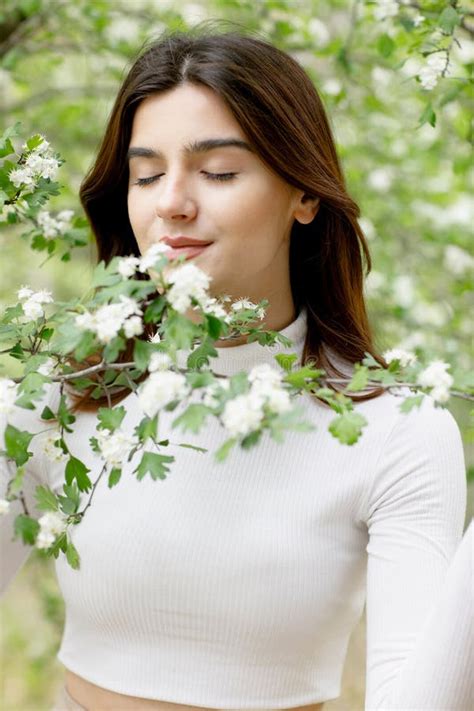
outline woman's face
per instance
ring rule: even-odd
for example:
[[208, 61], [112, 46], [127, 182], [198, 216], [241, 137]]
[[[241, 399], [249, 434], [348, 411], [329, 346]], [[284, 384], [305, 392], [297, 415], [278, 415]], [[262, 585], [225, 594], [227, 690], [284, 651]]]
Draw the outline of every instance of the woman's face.
[[[213, 296], [228, 294], [234, 299], [247, 297], [256, 302], [268, 297], [273, 309], [281, 308], [280, 304], [292, 302], [289, 278], [289, 236], [295, 217], [304, 223], [312, 220], [316, 211], [314, 203], [302, 202], [303, 191], [295, 189], [270, 170], [252, 150], [234, 146], [220, 147], [198, 152], [184, 152], [184, 148], [190, 144], [209, 139], [230, 139], [247, 140], [235, 118], [219, 96], [208, 88], [187, 83], [168, 91], [148, 97], [139, 104], [133, 123], [129, 149], [146, 149], [150, 156], [132, 155], [129, 159], [128, 209], [130, 222], [141, 253], [166, 237], [191, 237], [212, 244], [190, 260], [212, 277], [210, 291]], [[227, 179], [217, 180], [213, 174], [230, 174]], [[136, 181], [151, 178], [150, 183], [141, 185]]]

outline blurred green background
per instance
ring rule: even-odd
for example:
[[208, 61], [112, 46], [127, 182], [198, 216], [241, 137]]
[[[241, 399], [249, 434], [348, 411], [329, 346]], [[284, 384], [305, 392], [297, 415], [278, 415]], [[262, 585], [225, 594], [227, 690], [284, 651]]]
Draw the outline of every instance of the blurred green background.
[[[399, 345], [450, 362], [457, 386], [462, 387], [472, 366], [472, 296], [473, 260], [468, 248], [473, 235], [471, 122], [474, 12], [455, 2], [388, 2], [291, 0], [210, 0], [188, 3], [159, 0], [0, 0], [0, 105], [3, 130], [21, 120], [23, 140], [39, 131], [66, 160], [58, 175], [63, 190], [44, 207], [53, 213], [72, 208], [79, 216], [78, 188], [99, 144], [118, 86], [143, 42], [169, 28], [185, 29], [208, 19], [223, 19], [257, 32], [299, 60], [317, 86], [329, 114], [351, 194], [361, 205], [362, 222], [373, 257], [373, 270], [366, 283], [368, 305], [381, 351]], [[55, 657], [61, 636], [64, 612], [51, 563], [35, 550], [0, 603], [1, 641], [1, 707], [7, 711], [37, 711], [50, 709], [64, 670]], [[16, 302], [15, 291], [23, 285], [50, 289], [58, 301], [81, 295], [87, 287], [96, 256], [92, 241], [87, 247], [75, 250], [67, 266], [55, 257], [44, 264], [45, 253], [32, 250], [21, 225], [0, 225], [0, 308]], [[363, 709], [365, 634], [363, 618], [352, 636], [340, 699], [326, 704], [328, 711]], [[472, 479], [473, 437], [468, 402], [452, 398], [448, 404], [462, 431], [468, 466], [469, 493], [467, 522], [474, 510]], [[424, 89], [416, 77], [426, 63], [423, 52], [447, 50], [450, 68], [431, 91]], [[0, 374], [19, 375], [19, 362], [0, 355]]]

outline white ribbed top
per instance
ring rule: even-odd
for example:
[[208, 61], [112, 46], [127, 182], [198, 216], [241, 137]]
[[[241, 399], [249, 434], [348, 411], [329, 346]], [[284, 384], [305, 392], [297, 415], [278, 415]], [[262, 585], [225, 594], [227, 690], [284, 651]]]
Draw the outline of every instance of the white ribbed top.
[[[402, 415], [397, 408], [402, 398], [389, 393], [356, 406], [370, 421], [357, 445], [341, 445], [326, 430], [335, 413], [306, 395], [301, 398], [307, 418], [318, 428], [310, 433], [288, 432], [280, 445], [265, 432], [255, 449], [233, 449], [224, 464], [215, 462], [212, 454], [227, 437], [219, 422], [210, 419], [198, 436], [170, 427], [180, 410], [160, 413], [159, 436], [174, 443], [163, 451], [176, 457], [166, 480], [138, 482], [131, 473], [141, 458], [141, 452], [125, 467], [120, 484], [109, 490], [104, 476], [82, 523], [72, 529], [72, 538], [81, 556], [81, 570], [73, 571], [61, 556], [56, 562], [58, 581], [66, 604], [66, 621], [58, 659], [69, 669], [97, 685], [123, 694], [215, 709], [282, 709], [338, 698], [349, 638], [367, 603], [367, 709], [470, 709], [468, 634], [463, 637], [472, 604], [469, 579], [472, 526], [460, 546], [466, 510], [466, 477], [460, 432], [451, 414], [426, 398], [421, 408]], [[306, 311], [281, 332], [294, 340], [294, 347], [263, 347], [256, 343], [218, 349], [218, 359], [210, 361], [215, 372], [229, 375], [262, 362], [274, 363], [275, 352], [302, 352], [306, 328]], [[102, 468], [88, 441], [95, 433], [96, 416], [81, 412], [67, 441], [72, 452], [86, 463], [94, 480]], [[11, 514], [1, 518], [2, 582], [5, 587], [31, 549], [10, 541], [11, 521], [19, 509], [13, 506]], [[34, 457], [27, 466], [27, 500], [34, 514], [31, 489], [40, 481], [61, 492], [65, 465]], [[8, 420], [22, 428], [37, 432], [46, 426], [25, 409]], [[143, 416], [133, 393], [123, 401], [127, 411], [123, 426], [133, 428]], [[207, 455], [177, 446], [181, 441], [210, 449]], [[53, 410], [58, 401], [58, 388], [52, 385], [47, 398]], [[31, 451], [37, 451], [40, 435], [32, 440]]]

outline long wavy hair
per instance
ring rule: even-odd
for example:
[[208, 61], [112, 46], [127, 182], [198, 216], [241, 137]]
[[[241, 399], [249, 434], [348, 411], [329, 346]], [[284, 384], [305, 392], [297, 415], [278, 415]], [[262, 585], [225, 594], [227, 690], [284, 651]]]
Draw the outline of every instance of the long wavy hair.
[[[145, 98], [177, 87], [186, 82], [209, 87], [226, 103], [262, 160], [289, 184], [320, 200], [315, 219], [304, 225], [295, 220], [290, 235], [290, 276], [292, 293], [297, 314], [304, 305], [307, 310], [307, 331], [300, 364], [311, 363], [325, 370], [328, 377], [343, 377], [330, 353], [351, 363], [360, 362], [368, 351], [378, 363], [386, 367], [383, 357], [376, 352], [363, 294], [364, 270], [370, 272], [371, 260], [366, 240], [358, 221], [360, 209], [348, 193], [332, 132], [323, 104], [311, 79], [296, 60], [255, 33], [242, 30], [221, 31], [203, 23], [189, 30], [167, 30], [157, 39], [145, 44], [122, 83], [110, 114], [105, 132], [95, 160], [80, 188], [80, 199], [96, 240], [98, 259], [109, 263], [114, 256], [141, 255], [128, 217], [127, 200], [129, 173], [126, 159], [135, 111]], [[91, 398], [94, 386], [80, 393], [71, 392], [75, 410], [93, 411], [106, 403], [106, 395]], [[116, 360], [125, 363], [133, 360], [133, 338]], [[131, 392], [127, 386], [110, 393], [112, 405], [119, 402]], [[380, 395], [384, 389], [377, 387], [369, 392], [351, 396], [353, 400], [365, 400]], [[156, 329], [156, 324], [146, 324], [140, 339], [147, 341]], [[101, 355], [95, 354], [86, 359], [87, 365], [98, 364]], [[136, 382], [142, 381], [149, 374], [145, 371]], [[150, 279], [149, 274], [140, 274], [139, 278]]]

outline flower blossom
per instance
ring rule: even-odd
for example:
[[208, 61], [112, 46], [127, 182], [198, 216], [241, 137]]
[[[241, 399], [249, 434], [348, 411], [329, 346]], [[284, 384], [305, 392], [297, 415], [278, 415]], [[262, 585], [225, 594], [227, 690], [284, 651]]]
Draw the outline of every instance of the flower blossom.
[[65, 234], [71, 227], [71, 220], [74, 214], [73, 210], [63, 210], [57, 214], [56, 218], [53, 218], [47, 210], [41, 210], [36, 217], [43, 236], [47, 239], [51, 239]]
[[180, 313], [184, 313], [191, 305], [191, 299], [194, 298], [199, 302], [208, 298], [207, 290], [212, 277], [191, 263], [187, 263], [182, 265], [178, 265], [170, 275], [168, 279], [172, 286], [167, 293], [167, 299], [173, 308]]
[[0, 414], [8, 415], [13, 413], [15, 409], [15, 400], [19, 397], [18, 390], [18, 384], [8, 378], [0, 377]]
[[10, 509], [10, 503], [8, 500], [4, 499], [0, 499], [0, 516], [8, 514]]
[[[143, 331], [143, 325], [137, 322], [142, 320], [133, 317], [142, 315], [142, 311], [138, 303], [135, 299], [120, 294], [119, 299], [119, 303], [108, 304], [98, 308], [94, 313], [88, 312], [76, 315], [75, 322], [79, 329], [93, 331], [97, 336], [100, 342], [106, 344], [116, 337], [121, 328], [124, 328], [125, 336], [129, 338]], [[126, 322], [129, 318], [130, 323]]]
[[147, 380], [138, 388], [138, 397], [141, 408], [146, 415], [151, 418], [155, 416], [158, 411], [169, 403], [175, 400], [180, 400], [186, 397], [190, 393], [190, 388], [184, 375], [168, 370], [152, 372]]
[[424, 67], [420, 71], [418, 75], [423, 88], [426, 90], [432, 90], [437, 84], [439, 78], [447, 68], [447, 60], [438, 54], [430, 54]]
[[41, 517], [38, 521], [40, 526], [40, 530], [37, 536], [35, 546], [40, 549], [46, 549], [51, 547], [57, 536], [62, 534], [66, 530], [67, 522], [67, 518], [63, 513], [58, 511], [59, 512], [48, 512]]
[[291, 400], [289, 392], [282, 386], [283, 376], [281, 372], [268, 364], [259, 364], [251, 369], [249, 376], [249, 380], [251, 383], [251, 393], [263, 398], [264, 402], [271, 411], [277, 413], [281, 413], [291, 409]]
[[50, 429], [41, 440], [41, 450], [48, 460], [52, 462], [62, 462], [67, 460], [68, 456], [61, 447], [56, 444], [61, 437], [61, 431], [57, 428]]
[[225, 427], [232, 436], [246, 436], [251, 432], [259, 428], [264, 417], [263, 404], [263, 398], [250, 391], [249, 393], [239, 395], [226, 403], [222, 415], [222, 421]]
[[413, 364], [417, 360], [417, 356], [412, 352], [405, 350], [401, 348], [394, 348], [383, 353], [383, 357], [386, 361], [389, 364], [398, 359], [401, 367], [406, 367]]
[[17, 292], [18, 299], [22, 302], [22, 307], [24, 315], [30, 320], [35, 320], [44, 316], [44, 311], [42, 304], [53, 302], [52, 292], [46, 290], [42, 290], [35, 292], [27, 286], [23, 286]]
[[151, 354], [150, 360], [148, 366], [148, 371], [151, 372], [166, 370], [168, 370], [170, 365], [172, 364], [172, 359], [168, 354], [164, 352], [156, 351]]
[[445, 248], [444, 257], [444, 264], [454, 275], [462, 275], [466, 272], [474, 268], [474, 258], [466, 251], [456, 245], [450, 244]]
[[121, 467], [130, 454], [131, 450], [138, 444], [138, 439], [135, 435], [131, 435], [119, 428], [112, 432], [102, 430], [97, 433], [97, 439], [101, 454], [108, 464], [114, 467]]
[[423, 387], [431, 388], [430, 394], [436, 402], [446, 402], [450, 396], [449, 389], [454, 381], [453, 378], [446, 370], [451, 366], [443, 361], [435, 360], [430, 363], [418, 376], [418, 383]]
[[265, 315], [265, 308], [259, 307], [254, 303], [248, 299], [244, 298], [233, 302], [231, 305], [231, 309], [236, 312], [246, 309], [250, 309], [252, 310], [257, 309], [257, 318], [262, 319]]
[[56, 176], [59, 166], [59, 162], [52, 154], [49, 143], [43, 138], [42, 142], [28, 154], [24, 163], [17, 168], [11, 170], [9, 174], [9, 178], [12, 184], [17, 188], [21, 188], [24, 193], [32, 192], [41, 178], [45, 179], [54, 180]]
[[145, 254], [141, 256], [138, 260], [138, 271], [143, 273], [155, 265], [156, 261], [163, 256], [165, 252], [169, 251], [169, 246], [162, 243], [153, 243], [150, 247]]
[[399, 9], [398, 3], [394, 0], [377, 0], [377, 3], [374, 9], [374, 16], [376, 20], [382, 21], [391, 17], [395, 17], [398, 13]]

